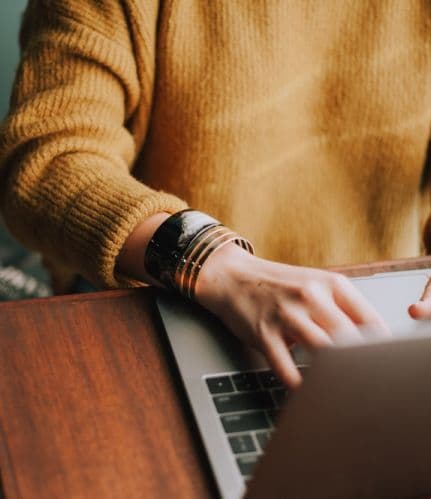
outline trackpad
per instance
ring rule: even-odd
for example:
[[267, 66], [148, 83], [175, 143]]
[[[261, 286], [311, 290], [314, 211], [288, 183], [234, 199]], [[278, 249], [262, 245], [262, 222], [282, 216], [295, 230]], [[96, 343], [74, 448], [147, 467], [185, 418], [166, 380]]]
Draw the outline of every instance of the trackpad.
[[420, 322], [413, 320], [408, 313], [408, 307], [419, 299], [422, 294], [429, 277], [425, 272], [412, 271], [411, 273], [404, 273], [382, 274], [364, 278], [358, 278], [352, 279], [353, 284], [358, 288], [373, 305], [383, 318], [396, 336], [403, 336], [410, 335], [418, 331], [420, 327]]

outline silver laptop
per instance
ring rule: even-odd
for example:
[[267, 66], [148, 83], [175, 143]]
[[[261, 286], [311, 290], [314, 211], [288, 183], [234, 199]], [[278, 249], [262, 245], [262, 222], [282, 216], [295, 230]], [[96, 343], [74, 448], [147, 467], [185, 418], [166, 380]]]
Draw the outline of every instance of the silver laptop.
[[[333, 355], [348, 359], [356, 359], [356, 353], [366, 359], [358, 347], [330, 349], [330, 355], [321, 356], [331, 362], [315, 363], [300, 349], [295, 350], [295, 358], [298, 365], [304, 372], [305, 384], [290, 400], [290, 395], [273, 374], [262, 356], [242, 344], [213, 317], [197, 306], [169, 294], [161, 293], [157, 300], [157, 305], [179, 369], [221, 496], [226, 499], [237, 499], [243, 495], [255, 469], [267, 480], [268, 468], [262, 458], [267, 444], [274, 448], [273, 455], [279, 455], [281, 444], [285, 455], [289, 456], [289, 441], [294, 439], [295, 431], [277, 447], [278, 440], [285, 436], [284, 427], [290, 428], [288, 420], [291, 406], [293, 416], [300, 421], [302, 416], [315, 412], [316, 408], [311, 397], [301, 397], [301, 393], [309, 393], [316, 389], [308, 379], [315, 379], [312, 372], [319, 371], [319, 379], [333, 383], [331, 370], [324, 367], [331, 364]], [[390, 345], [400, 345], [421, 334], [418, 323], [408, 316], [407, 307], [419, 298], [431, 273], [428, 269], [382, 274], [352, 280], [386, 320], [396, 338]], [[347, 414], [351, 408], [358, 410], [348, 397], [344, 404], [342, 399], [337, 401], [337, 408], [343, 405]], [[375, 383], [374, 374], [365, 378], [371, 390], [381, 386]], [[355, 374], [350, 370], [345, 370], [343, 379], [353, 383]], [[402, 408], [404, 394], [396, 386], [387, 388], [396, 391]], [[314, 455], [313, 443], [309, 441], [305, 450], [310, 456]], [[283, 427], [273, 440], [272, 437], [279, 420]], [[292, 453], [298, 452], [293, 444], [298, 445], [299, 437], [292, 444]], [[296, 488], [291, 497], [302, 497]], [[284, 408], [283, 417], [278, 420], [280, 411]], [[252, 482], [252, 489], [261, 490]], [[356, 400], [360, 401], [360, 394], [355, 394]], [[431, 353], [431, 339], [427, 343]], [[431, 361], [428, 377], [431, 379]], [[391, 364], [393, 372], [398, 367]], [[359, 405], [366, 411], [367, 405]], [[266, 460], [271, 461], [272, 456], [268, 455]], [[357, 432], [362, 431], [358, 423]], [[370, 345], [371, 350], [378, 345]], [[360, 369], [358, 375], [364, 371]]]

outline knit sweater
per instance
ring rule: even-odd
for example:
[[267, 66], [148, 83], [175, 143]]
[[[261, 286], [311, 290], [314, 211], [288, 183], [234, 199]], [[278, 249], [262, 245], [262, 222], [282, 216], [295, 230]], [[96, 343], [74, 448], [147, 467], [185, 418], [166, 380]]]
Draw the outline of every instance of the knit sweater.
[[115, 260], [128, 235], [139, 222], [158, 211], [174, 212], [188, 205], [212, 215], [253, 242], [259, 256], [279, 261], [310, 266], [322, 266], [420, 254], [421, 234], [430, 210], [427, 152], [431, 120], [431, 2], [427, 0], [113, 0], [30, 0], [21, 31], [22, 56], [14, 87], [9, 115], [0, 132], [1, 208], [10, 230], [29, 247], [41, 252], [58, 267], [80, 273], [95, 283], [110, 287], [137, 283], [115, 273]]

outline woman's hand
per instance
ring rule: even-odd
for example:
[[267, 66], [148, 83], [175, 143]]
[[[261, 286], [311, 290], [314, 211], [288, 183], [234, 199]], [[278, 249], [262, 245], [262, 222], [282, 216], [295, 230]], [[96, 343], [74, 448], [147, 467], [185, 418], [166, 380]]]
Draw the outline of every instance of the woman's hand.
[[231, 331], [246, 342], [262, 351], [278, 376], [287, 384], [294, 387], [300, 384], [301, 379], [288, 347], [297, 342], [311, 349], [327, 346], [338, 341], [361, 341], [363, 337], [360, 328], [382, 336], [390, 336], [389, 330], [379, 315], [347, 278], [338, 273], [277, 263], [261, 259], [249, 254], [234, 244], [229, 244], [212, 254], [202, 268], [197, 282], [196, 293], [197, 301], [220, 318]]
[[[293, 387], [300, 383], [301, 377], [290, 354], [289, 347], [296, 342], [312, 349], [330, 345], [336, 341], [362, 340], [362, 330], [378, 335], [389, 336], [390, 332], [380, 317], [350, 281], [340, 274], [314, 269], [287, 265], [264, 260], [251, 255], [234, 244], [229, 244], [210, 255], [199, 274], [196, 287], [196, 300], [220, 318], [231, 331], [247, 343], [260, 349], [266, 356], [273, 369], [284, 382]], [[158, 285], [144, 270], [142, 256], [153, 233], [169, 215], [165, 213], [158, 213], [138, 225], [127, 239], [117, 261], [119, 272]], [[431, 311], [431, 304], [427, 310]]]
[[412, 318], [417, 319], [431, 319], [431, 278], [425, 287], [424, 291], [421, 297], [417, 303], [411, 305], [408, 310]]

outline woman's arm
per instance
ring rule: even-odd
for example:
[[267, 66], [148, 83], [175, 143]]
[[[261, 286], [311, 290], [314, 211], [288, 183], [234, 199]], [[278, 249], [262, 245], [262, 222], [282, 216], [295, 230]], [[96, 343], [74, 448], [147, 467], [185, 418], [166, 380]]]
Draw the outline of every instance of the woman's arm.
[[[0, 131], [0, 201], [5, 220], [11, 232], [27, 246], [43, 253], [46, 259], [72, 269], [101, 286], [115, 287], [130, 284], [131, 280], [121, 280], [114, 272], [116, 258], [127, 237], [139, 222], [159, 212], [173, 213], [186, 207], [185, 203], [172, 195], [156, 192], [135, 179], [129, 172], [136, 158], [138, 144], [127, 124], [135, 121], [137, 109], [140, 117], [150, 113], [151, 95], [142, 95], [142, 83], [138, 80], [133, 48], [122, 2], [115, 0], [101, 0], [97, 2], [82, 2], [66, 0], [31, 0], [25, 15], [21, 38], [22, 50], [21, 60], [14, 87], [10, 112]], [[157, 20], [148, 18], [148, 51], [152, 50]], [[145, 89], [151, 89], [153, 54], [149, 53]]]
[[[288, 385], [297, 386], [301, 379], [290, 354], [289, 346], [296, 341], [310, 349], [331, 345], [335, 341], [362, 341], [362, 327], [373, 335], [388, 336], [389, 331], [377, 313], [348, 279], [339, 274], [315, 269], [286, 265], [257, 258], [231, 242], [211, 254], [204, 264], [199, 274], [196, 287], [196, 301], [219, 317], [231, 331], [244, 341], [262, 351], [280, 378]], [[151, 283], [158, 284], [144, 269], [144, 256], [148, 243], [157, 228], [168, 218], [167, 214], [160, 213], [139, 224], [127, 240], [119, 256], [118, 265], [120, 271]]]

